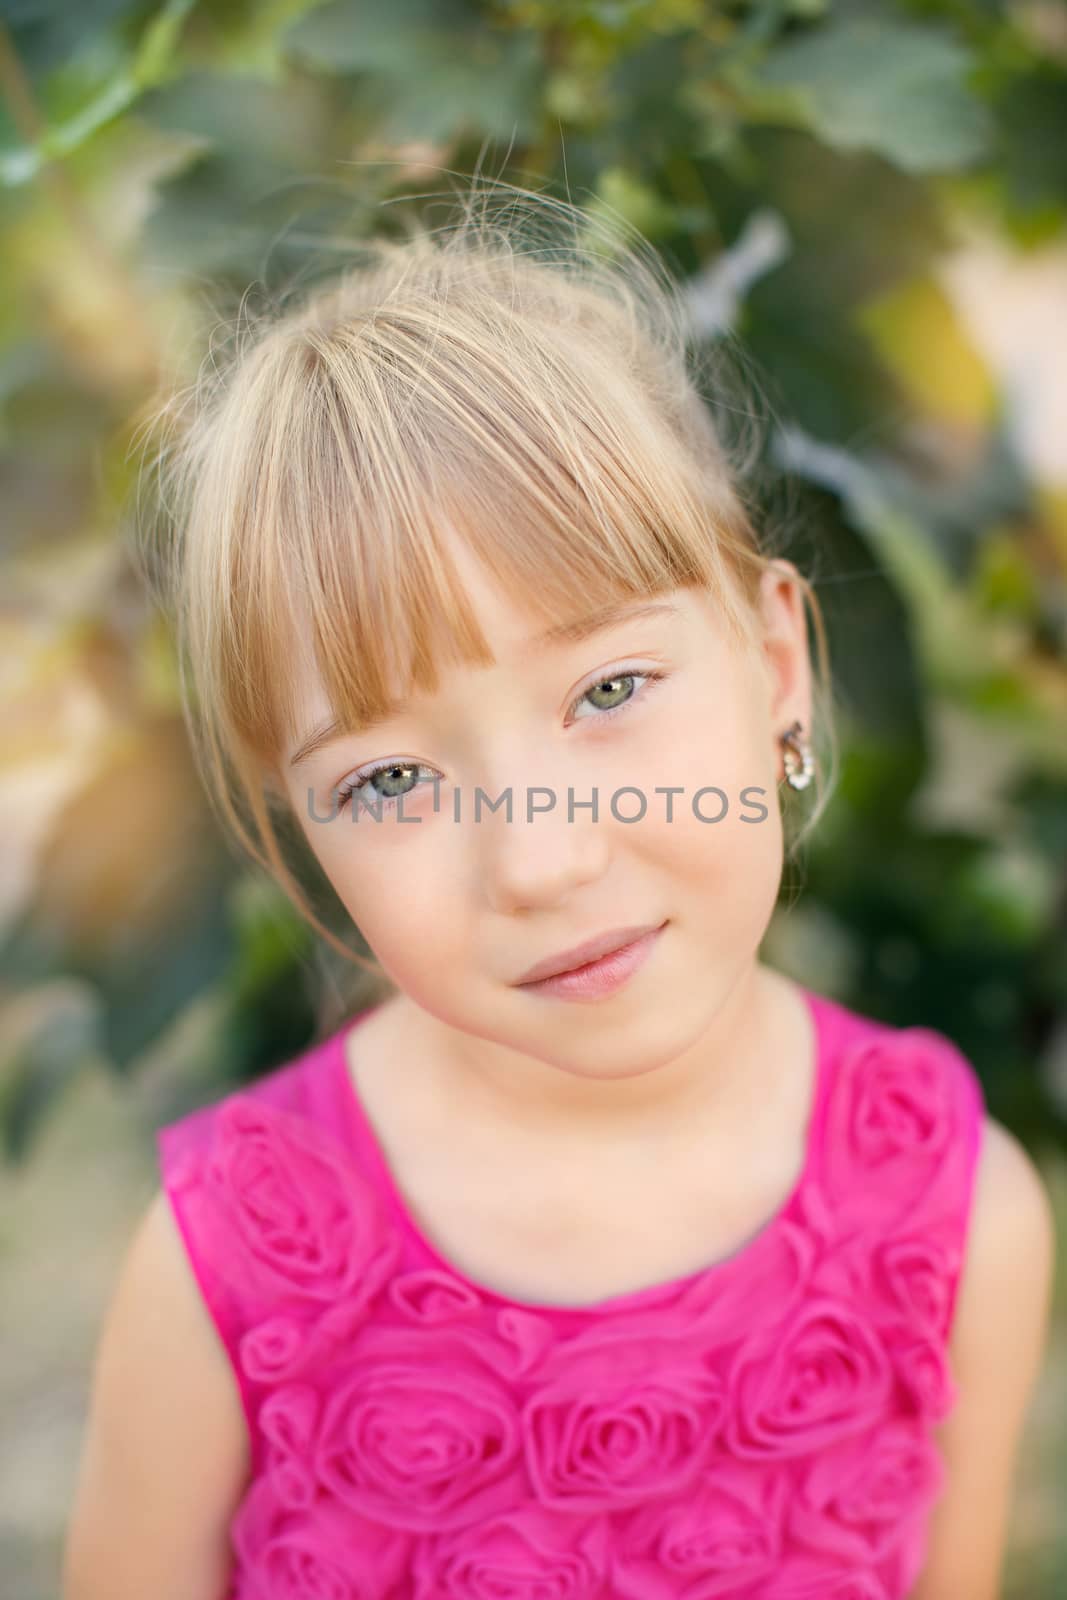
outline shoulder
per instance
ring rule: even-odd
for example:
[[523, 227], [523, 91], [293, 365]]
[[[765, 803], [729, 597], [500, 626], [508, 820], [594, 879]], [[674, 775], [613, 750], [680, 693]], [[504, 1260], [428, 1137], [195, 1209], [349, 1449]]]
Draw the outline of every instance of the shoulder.
[[[202, 1401], [209, 1395], [213, 1403], [198, 1412], [198, 1429], [218, 1423], [222, 1434], [236, 1446], [247, 1442], [241, 1405], [229, 1359], [201, 1294], [169, 1195], [159, 1187], [140, 1215], [123, 1258], [101, 1337], [101, 1363], [114, 1362], [115, 1381], [160, 1389], [159, 1403], [168, 1403], [180, 1395]], [[159, 1373], [166, 1370], [167, 1385], [158, 1385]]]
[[157, 1190], [134, 1224], [103, 1319], [94, 1359], [88, 1414], [63, 1555], [64, 1600], [94, 1600], [106, 1594], [114, 1600], [145, 1593], [203, 1597], [221, 1592], [228, 1562], [227, 1527], [249, 1471], [248, 1438], [229, 1363], [197, 1293], [165, 1193]]
[[247, 1463], [248, 1434], [242, 1402], [229, 1353], [202, 1291], [167, 1190], [158, 1187], [138, 1218], [124, 1256], [102, 1330], [98, 1364], [108, 1392], [117, 1399], [122, 1391], [137, 1400], [145, 1426], [185, 1427], [185, 1419], [196, 1418], [188, 1439], [189, 1450], [201, 1450], [241, 1468]]
[[965, 1593], [974, 1600], [993, 1600], [999, 1595], [1019, 1450], [1032, 1396], [1043, 1364], [1048, 1336], [1055, 1258], [1055, 1224], [1050, 1197], [1038, 1168], [1015, 1136], [988, 1114], [982, 1121], [973, 1208], [948, 1356], [957, 1391], [954, 1407], [935, 1432], [946, 1469], [946, 1487], [933, 1513], [926, 1564], [910, 1600], [939, 1600]]
[[1050, 1310], [1055, 1261], [1055, 1218], [1048, 1189], [1034, 1161], [1013, 1133], [990, 1115], [983, 1116], [973, 1207], [951, 1344], [952, 1355], [963, 1386], [971, 1369], [975, 1378], [994, 1379], [999, 1368], [1007, 1386], [1026, 1387], [1036, 1374]]

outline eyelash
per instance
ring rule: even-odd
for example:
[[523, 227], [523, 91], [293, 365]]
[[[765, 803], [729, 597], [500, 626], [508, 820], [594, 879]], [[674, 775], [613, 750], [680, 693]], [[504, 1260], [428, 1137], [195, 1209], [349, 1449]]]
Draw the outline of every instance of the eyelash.
[[[413, 765], [402, 760], [384, 762], [357, 776], [338, 785], [336, 793], [338, 813], [346, 809], [353, 795], [365, 789], [377, 775], [399, 766]], [[604, 683], [628, 678], [645, 680], [646, 685], [663, 680], [667, 674], [654, 669], [628, 669], [611, 672], [594, 680], [572, 701], [572, 712], [592, 690]], [[606, 721], [629, 709], [636, 701], [645, 697], [643, 692], [630, 695], [621, 705], [597, 712], [595, 716], [578, 720]], [[383, 813], [393, 809], [404, 796], [379, 798]]]

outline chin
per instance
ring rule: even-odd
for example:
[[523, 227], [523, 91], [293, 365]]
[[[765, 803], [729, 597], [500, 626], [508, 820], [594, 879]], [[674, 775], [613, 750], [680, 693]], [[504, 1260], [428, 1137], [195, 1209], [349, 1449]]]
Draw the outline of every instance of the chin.
[[584, 1043], [576, 1053], [573, 1038], [567, 1041], [569, 1047], [558, 1054], [553, 1052], [536, 1052], [543, 1061], [572, 1077], [588, 1081], [618, 1081], [644, 1076], [668, 1065], [686, 1046], [687, 1040], [643, 1040], [636, 1038], [633, 1024], [622, 1023], [622, 1044], [606, 1037], [592, 1048]]

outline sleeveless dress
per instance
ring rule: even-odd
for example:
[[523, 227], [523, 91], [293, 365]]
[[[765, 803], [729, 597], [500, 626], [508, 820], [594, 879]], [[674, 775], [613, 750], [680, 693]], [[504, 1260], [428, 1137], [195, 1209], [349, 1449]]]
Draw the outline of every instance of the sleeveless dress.
[[374, 1008], [266, 1077], [159, 1129], [160, 1172], [201, 1294], [231, 1363], [251, 1442], [250, 1478], [231, 1523], [232, 1570], [226, 1600], [906, 1600], [924, 1561], [930, 1512], [947, 1473], [931, 1430], [957, 1399], [947, 1350], [966, 1242], [985, 1104], [975, 1068], [946, 1036], [930, 1028], [888, 1026], [804, 988], [815, 1029], [818, 1068], [802, 1174], [784, 1206], [738, 1252], [682, 1277], [577, 1307], [515, 1301], [471, 1279], [439, 1252], [412, 1216], [356, 1092], [344, 1040]]

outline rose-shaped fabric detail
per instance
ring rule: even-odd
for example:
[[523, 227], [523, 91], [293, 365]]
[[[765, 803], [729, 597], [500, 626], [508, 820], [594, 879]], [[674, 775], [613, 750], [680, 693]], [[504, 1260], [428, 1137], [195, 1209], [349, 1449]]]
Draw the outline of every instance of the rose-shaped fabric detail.
[[319, 1404], [317, 1393], [308, 1385], [292, 1384], [272, 1393], [260, 1408], [257, 1420], [268, 1446], [265, 1473], [273, 1484], [278, 1501], [288, 1509], [302, 1509], [311, 1503], [316, 1493], [311, 1464], [312, 1445]]
[[241, 1289], [287, 1309], [345, 1302], [368, 1304], [394, 1269], [399, 1253], [399, 1239], [388, 1224], [374, 1190], [360, 1178], [340, 1147], [309, 1120], [261, 1103], [247, 1095], [236, 1095], [220, 1104], [213, 1146], [205, 1168], [205, 1193], [220, 1214], [215, 1229], [204, 1228], [204, 1245], [214, 1250], [214, 1266], [221, 1276]]
[[[842, 1241], [835, 1241], [823, 1247], [811, 1271], [809, 1293], [854, 1306], [872, 1306], [871, 1242], [867, 1235], [853, 1235]], [[891, 1321], [899, 1315], [893, 1306]]]
[[952, 1288], [960, 1265], [958, 1249], [950, 1251], [934, 1239], [917, 1237], [890, 1240], [874, 1248], [873, 1255], [876, 1279], [888, 1303], [897, 1307], [915, 1330], [941, 1339], [947, 1335]]
[[428, 1324], [448, 1322], [458, 1318], [476, 1316], [484, 1303], [472, 1288], [451, 1274], [436, 1268], [406, 1272], [390, 1281], [388, 1292], [392, 1304], [407, 1318], [414, 1322]]
[[307, 1511], [293, 1512], [278, 1504], [269, 1479], [259, 1479], [244, 1500], [231, 1523], [231, 1540], [239, 1561], [239, 1575], [233, 1600], [386, 1600], [409, 1566], [411, 1537], [323, 1503]]
[[727, 1443], [737, 1455], [754, 1459], [813, 1451], [866, 1428], [883, 1416], [892, 1390], [892, 1371], [886, 1349], [865, 1317], [850, 1304], [819, 1296], [800, 1308], [785, 1325], [763, 1328], [739, 1349], [729, 1377], [733, 1401], [725, 1427]]
[[496, 1314], [496, 1327], [502, 1338], [510, 1342], [516, 1351], [515, 1376], [527, 1375], [543, 1361], [548, 1351], [555, 1347], [556, 1335], [551, 1322], [543, 1316], [516, 1306], [500, 1308]]
[[310, 1449], [320, 1405], [319, 1398], [313, 1387], [303, 1384], [293, 1384], [271, 1394], [259, 1409], [258, 1423], [266, 1438], [283, 1450], [294, 1452], [305, 1452]]
[[279, 1316], [267, 1320], [248, 1330], [242, 1337], [239, 1348], [239, 1357], [243, 1370], [253, 1381], [261, 1383], [277, 1383], [291, 1376], [305, 1364], [312, 1347], [310, 1325], [288, 1316]]
[[812, 1548], [824, 1550], [846, 1562], [871, 1563], [882, 1560], [899, 1541], [909, 1519], [932, 1503], [944, 1484], [943, 1462], [923, 1428], [915, 1420], [903, 1419], [885, 1424], [864, 1437], [821, 1451], [808, 1467], [798, 1489], [791, 1498], [790, 1532]]
[[950, 1129], [951, 1100], [945, 1064], [936, 1050], [924, 1047], [926, 1039], [916, 1037], [924, 1030], [905, 1030], [894, 1036], [890, 1049], [876, 1041], [865, 1048], [853, 1073], [852, 1133], [856, 1149], [863, 1160], [873, 1165], [900, 1157], [936, 1155], [944, 1146]]
[[927, 1338], [909, 1343], [903, 1335], [890, 1341], [893, 1364], [912, 1407], [929, 1421], [939, 1422], [947, 1418], [955, 1404], [958, 1394], [945, 1349], [941, 1345]]
[[367, 1318], [369, 1306], [365, 1297], [341, 1301], [315, 1316], [306, 1313], [271, 1317], [246, 1331], [239, 1342], [238, 1361], [251, 1381], [262, 1384], [275, 1384], [291, 1380], [311, 1367], [313, 1363], [331, 1360], [351, 1341], [354, 1334]]
[[539, 1382], [523, 1411], [524, 1442], [529, 1473], [540, 1501], [563, 1510], [610, 1511], [686, 1487], [700, 1471], [724, 1417], [723, 1383], [680, 1343], [635, 1339], [627, 1343], [611, 1338], [596, 1340], [584, 1336], [558, 1348], [552, 1376]]
[[279, 1505], [288, 1510], [304, 1510], [315, 1501], [315, 1483], [311, 1474], [300, 1460], [276, 1451], [269, 1451], [263, 1475], [273, 1488]]
[[724, 1456], [712, 1459], [699, 1484], [669, 1501], [656, 1501], [633, 1514], [623, 1533], [620, 1552], [612, 1571], [612, 1591], [623, 1600], [718, 1600], [722, 1597], [742, 1597], [759, 1591], [751, 1587], [777, 1570], [781, 1554], [783, 1519], [790, 1486], [785, 1470], [741, 1464]]
[[551, 1600], [608, 1600], [604, 1585], [608, 1569], [609, 1535], [604, 1519], [557, 1518], [535, 1502], [527, 1502], [502, 1515], [471, 1528], [422, 1542], [414, 1554], [414, 1600]]
[[513, 1502], [520, 1454], [519, 1418], [514, 1398], [485, 1357], [495, 1352], [486, 1336], [456, 1328], [426, 1330], [378, 1327], [361, 1336], [343, 1373], [327, 1400], [316, 1444], [315, 1477], [348, 1506], [399, 1527], [440, 1531], [478, 1521]]
[[882, 1578], [871, 1570], [838, 1570], [804, 1560], [789, 1559], [773, 1581], [760, 1595], [760, 1600], [891, 1600]]
[[863, 1040], [846, 1055], [830, 1101], [824, 1150], [824, 1181], [839, 1233], [871, 1228], [910, 1211], [930, 1188], [958, 1127], [959, 1111], [951, 1062], [939, 1035], [927, 1029], [909, 1028]]

